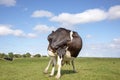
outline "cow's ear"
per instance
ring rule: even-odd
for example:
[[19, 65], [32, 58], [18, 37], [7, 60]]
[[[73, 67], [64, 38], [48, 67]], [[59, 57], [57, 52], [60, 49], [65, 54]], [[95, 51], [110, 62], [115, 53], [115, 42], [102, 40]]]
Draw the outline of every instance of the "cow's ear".
[[78, 36], [77, 32], [73, 32], [73, 35], [71, 36], [76, 37]]
[[55, 31], [52, 31], [53, 34]]

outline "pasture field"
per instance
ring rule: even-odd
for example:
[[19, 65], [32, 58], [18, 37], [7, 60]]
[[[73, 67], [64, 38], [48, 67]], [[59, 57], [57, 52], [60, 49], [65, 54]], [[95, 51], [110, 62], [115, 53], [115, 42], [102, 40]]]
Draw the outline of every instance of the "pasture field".
[[[76, 58], [75, 61], [75, 65], [78, 72], [76, 73], [75, 74], [72, 70], [72, 66], [70, 65], [64, 65], [62, 68], [62, 78], [61, 76], [60, 80], [120, 80], [120, 58]], [[56, 80], [55, 77], [56, 76], [50, 77], [49, 78], [49, 74], [43, 74], [43, 72], [48, 63], [49, 58], [45, 57], [41, 57], [43, 58], [26, 58], [14, 59], [14, 61], [8, 61], [0, 59], [0, 80]], [[50, 72], [51, 68], [49, 71]], [[56, 74], [56, 71], [55, 72]]]

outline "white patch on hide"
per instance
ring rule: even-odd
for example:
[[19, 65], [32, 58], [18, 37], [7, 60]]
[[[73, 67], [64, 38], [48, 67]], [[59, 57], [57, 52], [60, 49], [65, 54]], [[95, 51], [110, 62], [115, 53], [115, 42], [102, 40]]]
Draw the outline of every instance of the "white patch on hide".
[[70, 51], [66, 50], [66, 54], [65, 57], [67, 58], [71, 58], [71, 54]]
[[70, 36], [71, 42], [73, 40], [73, 36], [71, 35], [73, 35], [73, 31], [70, 32]]
[[66, 53], [64, 57], [64, 61], [70, 61], [74, 59], [74, 57], [72, 57], [70, 51], [68, 50], [68, 46], [66, 49]]
[[53, 53], [52, 51], [48, 50], [48, 55], [53, 57], [56, 56], [57, 53]]

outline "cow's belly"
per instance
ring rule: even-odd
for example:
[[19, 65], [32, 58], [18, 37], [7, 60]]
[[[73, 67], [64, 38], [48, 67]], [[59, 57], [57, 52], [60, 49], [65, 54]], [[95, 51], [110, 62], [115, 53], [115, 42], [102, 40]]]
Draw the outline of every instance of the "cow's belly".
[[68, 63], [74, 59], [75, 58], [71, 56], [71, 53], [67, 50], [63, 60], [64, 62], [68, 62]]
[[[74, 57], [72, 57], [70, 51], [67, 50], [65, 56], [64, 54], [64, 59], [63, 57], [64, 61], [69, 61], [74, 59]], [[53, 57], [57, 56], [57, 53], [53, 53], [52, 51], [48, 50], [48, 55], [52, 57]]]

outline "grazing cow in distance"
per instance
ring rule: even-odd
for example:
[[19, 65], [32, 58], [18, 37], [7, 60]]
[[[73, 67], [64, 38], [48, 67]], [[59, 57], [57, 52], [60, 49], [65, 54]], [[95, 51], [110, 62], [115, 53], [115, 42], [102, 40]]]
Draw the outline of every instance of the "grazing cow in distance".
[[73, 67], [73, 71], [76, 72], [74, 64], [74, 57], [75, 59], [78, 55], [82, 47], [82, 40], [80, 36], [79, 36], [77, 32], [65, 29], [66, 28], [59, 28], [55, 31], [51, 31], [53, 32], [49, 35], [48, 36], [49, 45], [48, 46], [48, 55], [50, 56], [50, 60], [47, 67], [45, 68], [44, 73], [47, 73], [49, 68], [50, 64], [52, 64], [52, 70], [50, 74], [50, 76], [53, 76], [54, 75], [55, 67], [56, 63], [58, 67], [58, 69], [56, 77], [58, 80], [61, 76], [61, 66], [65, 64], [66, 62], [66, 64], [70, 64], [71, 61]]
[[13, 61], [13, 58], [5, 57], [4, 59], [9, 61]]

